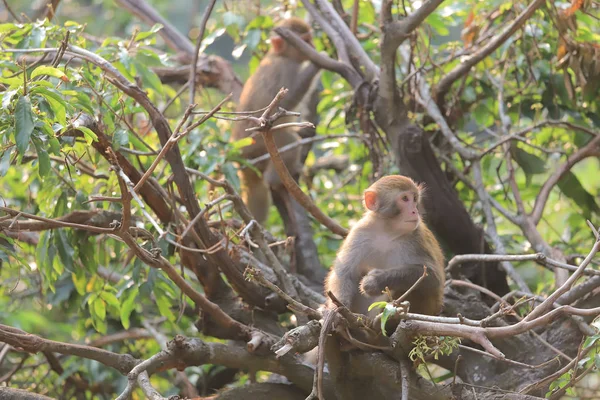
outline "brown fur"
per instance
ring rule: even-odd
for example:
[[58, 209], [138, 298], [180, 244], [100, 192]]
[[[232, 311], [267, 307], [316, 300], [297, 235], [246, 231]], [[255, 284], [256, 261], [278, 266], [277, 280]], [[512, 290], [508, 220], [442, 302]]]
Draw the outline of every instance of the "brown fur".
[[[398, 228], [408, 219], [396, 202], [400, 198], [411, 195], [416, 196], [416, 205], [420, 201], [421, 187], [407, 177], [398, 175], [382, 177], [365, 191], [365, 204], [375, 204], [351, 230], [338, 252], [334, 265], [327, 278], [325, 286], [326, 291], [330, 291], [353, 312], [366, 314], [371, 303], [388, 299], [382, 293], [386, 286], [390, 289], [395, 299], [399, 297], [411, 287], [423, 274], [423, 265], [427, 267], [428, 276], [414, 289], [408, 297], [411, 312], [433, 315], [437, 315], [441, 310], [443, 301], [444, 276], [444, 259], [442, 251], [435, 237], [421, 219], [415, 230], [404, 232]], [[368, 202], [366, 197], [375, 195], [375, 201], [372, 197]]]
[[[318, 68], [313, 63], [303, 63], [306, 59], [301, 53], [278, 36], [271, 37], [272, 47], [255, 72], [244, 85], [237, 111], [255, 111], [266, 107], [273, 99], [282, 87], [289, 88], [288, 92], [279, 105], [291, 111], [301, 102], [307, 89], [318, 72]], [[285, 190], [270, 160], [255, 165], [259, 173], [249, 168], [241, 168], [239, 173], [242, 184], [242, 197], [259, 223], [264, 223], [268, 214], [271, 200], [269, 189]], [[288, 18], [278, 25], [290, 29], [312, 45], [309, 25], [299, 18]], [[301, 147], [280, 154], [293, 178], [298, 178], [301, 171], [300, 155]], [[274, 138], [278, 148], [301, 140], [296, 128], [274, 131]], [[242, 156], [247, 159], [255, 158], [267, 153], [262, 137], [258, 134], [254, 137], [254, 143], [242, 149]], [[232, 140], [237, 140], [248, 137], [251, 133], [244, 130], [254, 125], [251, 121], [243, 120], [233, 124]], [[292, 122], [292, 119], [281, 118], [276, 123]]]

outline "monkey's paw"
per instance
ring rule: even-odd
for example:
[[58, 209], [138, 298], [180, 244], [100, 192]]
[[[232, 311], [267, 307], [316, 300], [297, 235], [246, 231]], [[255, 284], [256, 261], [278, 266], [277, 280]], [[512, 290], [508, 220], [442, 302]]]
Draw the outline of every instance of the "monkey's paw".
[[382, 294], [383, 289], [380, 283], [385, 272], [380, 270], [371, 270], [368, 274], [364, 276], [360, 283], [360, 292], [368, 296], [378, 296]]

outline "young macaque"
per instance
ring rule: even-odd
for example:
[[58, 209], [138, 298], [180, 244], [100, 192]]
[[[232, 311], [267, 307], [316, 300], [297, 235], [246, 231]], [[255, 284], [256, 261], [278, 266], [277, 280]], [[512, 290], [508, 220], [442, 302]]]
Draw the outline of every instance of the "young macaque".
[[[319, 70], [317, 66], [307, 61], [306, 57], [281, 37], [275, 35], [270, 38], [271, 48], [254, 73], [244, 85], [237, 111], [256, 111], [264, 108], [271, 102], [282, 87], [286, 87], [289, 91], [279, 104], [283, 108], [290, 111], [298, 106]], [[239, 173], [242, 185], [242, 198], [258, 222], [262, 224], [266, 220], [271, 202], [270, 190], [277, 196], [289, 196], [279, 178], [270, 160], [266, 160], [255, 165], [260, 174], [248, 167], [241, 168]], [[290, 18], [283, 21], [278, 25], [291, 30], [312, 46], [312, 38], [309, 24], [300, 19]], [[295, 179], [299, 178], [302, 166], [300, 162], [301, 146], [281, 154], [288, 170]], [[255, 133], [254, 143], [242, 148], [242, 156], [247, 159], [253, 159], [267, 153], [262, 136]], [[274, 131], [273, 136], [278, 148], [299, 141], [298, 128]], [[247, 137], [253, 133], [244, 130], [255, 125], [250, 121], [242, 120], [233, 125], [232, 140], [238, 140]], [[292, 118], [280, 118], [275, 124], [293, 122]]]
[[[352, 229], [339, 250], [333, 267], [326, 280], [325, 288], [353, 312], [367, 314], [368, 308], [373, 302], [389, 300], [384, 292], [388, 287], [395, 300], [408, 291], [423, 274], [425, 265], [428, 275], [411, 291], [406, 300], [410, 302], [410, 312], [431, 315], [437, 315], [442, 309], [445, 276], [443, 254], [435, 237], [422, 220], [418, 209], [422, 188], [408, 177], [397, 175], [383, 177], [370, 186], [364, 193], [364, 204], [367, 212]], [[329, 299], [327, 307], [333, 306]]]

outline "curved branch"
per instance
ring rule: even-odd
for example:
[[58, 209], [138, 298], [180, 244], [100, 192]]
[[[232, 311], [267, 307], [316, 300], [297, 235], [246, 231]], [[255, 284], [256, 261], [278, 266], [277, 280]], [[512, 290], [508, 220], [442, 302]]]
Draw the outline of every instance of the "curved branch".
[[97, 361], [105, 365], [113, 368], [123, 374], [127, 374], [136, 364], [137, 360], [129, 354], [120, 354], [94, 347], [83, 345], [73, 344], [55, 341], [40, 337], [10, 326], [0, 324], [0, 341], [8, 344], [16, 348], [21, 348], [30, 353], [34, 353], [46, 351], [77, 356]]
[[530, 216], [536, 226], [542, 217], [544, 209], [551, 191], [564, 175], [570, 171], [575, 164], [588, 157], [596, 155], [600, 149], [600, 134], [591, 140], [588, 144], [578, 150], [567, 158], [567, 161], [558, 168], [544, 183], [536, 199]]
[[120, 5], [148, 24], [153, 25], [157, 23], [161, 24], [163, 27], [159, 32], [159, 34], [165, 41], [170, 48], [189, 54], [191, 56], [194, 52], [194, 46], [190, 40], [176, 29], [171, 23], [164, 18], [151, 6], [143, 0], [116, 0]]
[[356, 61], [364, 72], [366, 80], [370, 81], [378, 77], [379, 73], [379, 68], [370, 58], [339, 14], [335, 10], [332, 4], [327, 1], [319, 0], [314, 0], [316, 7], [308, 0], [301, 0], [304, 6], [332, 40], [334, 43], [342, 61], [349, 63]]
[[313, 63], [319, 67], [339, 74], [348, 81], [350, 85], [354, 88], [358, 87], [363, 80], [361, 76], [346, 62], [335, 60], [318, 52], [312, 47], [305, 42], [297, 35], [289, 29], [280, 27], [274, 29], [274, 31], [302, 53]]
[[413, 31], [431, 14], [432, 14], [444, 0], [426, 0], [420, 7], [411, 14], [401, 20], [397, 20], [385, 25], [384, 29], [384, 33], [387, 42], [385, 51], [395, 51], [409, 35]]

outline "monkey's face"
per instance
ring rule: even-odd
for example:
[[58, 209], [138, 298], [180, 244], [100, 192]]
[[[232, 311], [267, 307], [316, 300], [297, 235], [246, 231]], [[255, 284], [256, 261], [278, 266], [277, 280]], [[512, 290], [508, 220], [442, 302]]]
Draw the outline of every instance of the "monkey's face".
[[420, 214], [418, 208], [418, 194], [412, 191], [403, 191], [396, 194], [394, 201], [394, 205], [397, 210], [397, 215], [394, 219], [394, 226], [401, 234], [412, 232], [417, 229], [421, 221]]

